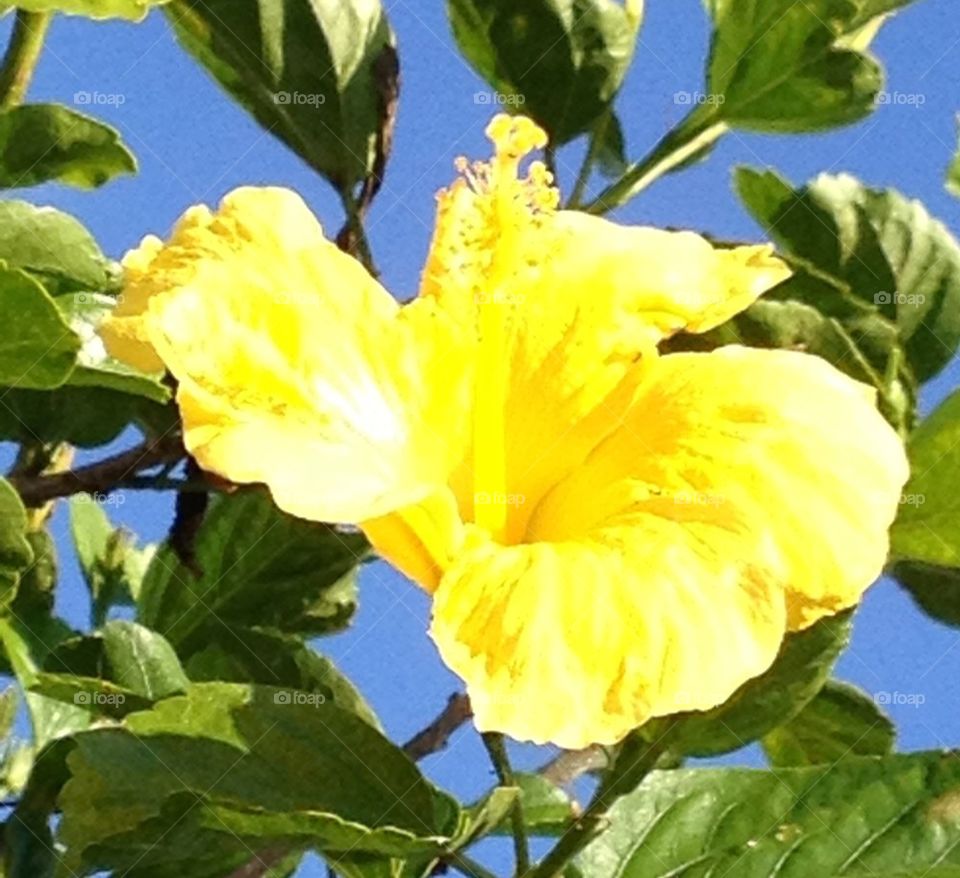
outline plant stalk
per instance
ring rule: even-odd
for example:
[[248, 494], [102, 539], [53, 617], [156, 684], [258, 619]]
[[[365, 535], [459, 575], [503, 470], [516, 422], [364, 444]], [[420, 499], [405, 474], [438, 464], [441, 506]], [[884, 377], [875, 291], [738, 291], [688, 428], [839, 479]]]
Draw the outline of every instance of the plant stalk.
[[639, 194], [661, 177], [688, 162], [698, 154], [710, 148], [729, 129], [725, 122], [716, 120], [712, 108], [698, 107], [662, 139], [646, 158], [632, 165], [621, 178], [609, 186], [596, 199], [580, 209], [595, 215], [602, 215], [624, 204]]
[[17, 11], [10, 40], [0, 68], [0, 109], [7, 110], [17, 106], [22, 103], [33, 77], [53, 14], [30, 12], [21, 9]]
[[[521, 801], [519, 796], [511, 810], [511, 825], [516, 861], [516, 873], [519, 878], [528, 874], [530, 870], [529, 844]], [[482, 738], [497, 774], [500, 785], [507, 787], [515, 786], [514, 774], [509, 760], [503, 735], [498, 733], [483, 733]]]

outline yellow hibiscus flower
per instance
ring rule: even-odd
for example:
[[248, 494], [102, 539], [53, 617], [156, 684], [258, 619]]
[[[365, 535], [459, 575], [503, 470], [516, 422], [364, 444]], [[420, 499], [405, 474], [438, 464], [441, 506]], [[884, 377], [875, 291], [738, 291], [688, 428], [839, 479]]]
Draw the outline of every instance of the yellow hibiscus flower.
[[812, 355], [729, 346], [710, 353], [657, 355], [656, 343], [679, 330], [702, 332], [722, 323], [790, 274], [767, 245], [718, 250], [697, 234], [625, 227], [583, 214], [559, 211], [550, 175], [538, 161], [522, 176], [519, 163], [546, 138], [528, 118], [499, 116], [487, 130], [497, 150], [492, 163], [460, 166], [461, 178], [440, 195], [436, 232], [417, 299], [401, 307], [358, 262], [336, 249], [297, 194], [283, 189], [239, 189], [215, 213], [198, 206], [185, 213], [167, 245], [151, 237], [125, 259], [127, 289], [103, 336], [114, 356], [145, 369], [165, 367], [176, 377], [187, 447], [204, 468], [237, 483], [265, 483], [281, 509], [311, 520], [359, 523], [379, 552], [434, 596], [431, 633], [444, 660], [466, 683], [479, 728], [571, 748], [616, 741], [651, 717], [714, 707], [771, 664], [785, 635], [854, 604], [881, 571], [907, 465], [900, 441], [875, 409], [873, 392]]

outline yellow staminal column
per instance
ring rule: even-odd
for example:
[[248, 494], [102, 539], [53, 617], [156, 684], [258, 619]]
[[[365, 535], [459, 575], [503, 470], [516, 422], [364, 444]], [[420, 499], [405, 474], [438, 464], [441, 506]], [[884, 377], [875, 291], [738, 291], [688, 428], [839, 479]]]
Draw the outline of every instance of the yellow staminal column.
[[478, 294], [478, 315], [480, 346], [474, 413], [474, 503], [476, 524], [488, 531], [493, 539], [506, 542], [508, 523], [508, 497], [505, 418], [509, 352], [507, 320], [516, 291], [511, 288], [511, 281], [516, 281], [521, 254], [521, 239], [525, 227], [536, 220], [526, 197], [526, 183], [518, 179], [519, 161], [533, 149], [543, 147], [547, 141], [544, 132], [528, 119], [500, 115], [492, 121], [487, 131], [497, 150], [486, 180], [474, 180], [484, 191], [477, 194], [487, 199], [488, 217], [495, 242], [483, 289]]

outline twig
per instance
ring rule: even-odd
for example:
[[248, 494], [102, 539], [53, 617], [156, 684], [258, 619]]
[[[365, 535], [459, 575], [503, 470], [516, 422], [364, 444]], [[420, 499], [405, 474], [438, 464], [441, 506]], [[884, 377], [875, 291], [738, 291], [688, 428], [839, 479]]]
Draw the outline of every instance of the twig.
[[565, 751], [539, 769], [539, 774], [545, 779], [557, 786], [567, 786], [586, 773], [600, 770], [608, 766], [609, 758], [604, 748], [598, 745], [594, 745], [581, 750]]
[[33, 476], [14, 473], [8, 479], [18, 492], [26, 507], [36, 507], [57, 498], [83, 493], [108, 493], [122, 486], [123, 480], [142, 470], [181, 459], [185, 454], [180, 436], [167, 436], [148, 440], [113, 457], [65, 472]]
[[443, 712], [428, 726], [418, 733], [403, 746], [404, 751], [413, 761], [418, 761], [445, 748], [452, 734], [470, 719], [473, 715], [468, 696], [462, 693], [451, 695]]

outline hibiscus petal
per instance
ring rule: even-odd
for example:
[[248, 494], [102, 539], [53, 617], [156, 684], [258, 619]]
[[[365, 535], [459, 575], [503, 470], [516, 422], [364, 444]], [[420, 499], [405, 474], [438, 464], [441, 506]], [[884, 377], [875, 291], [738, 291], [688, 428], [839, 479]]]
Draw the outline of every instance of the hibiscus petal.
[[[587, 214], [554, 210], [557, 195], [542, 164], [533, 162], [526, 177], [517, 171], [521, 157], [546, 140], [542, 133], [526, 118], [497, 117], [488, 130], [497, 152], [490, 164], [461, 165], [466, 177], [441, 194], [434, 239], [423, 278], [421, 296], [437, 300], [464, 325], [472, 325], [479, 340], [479, 374], [484, 385], [477, 390], [478, 440], [458, 469], [453, 486], [465, 519], [488, 525], [474, 503], [475, 492], [508, 495], [518, 500], [503, 512], [507, 520], [497, 535], [507, 542], [518, 539], [534, 506], [562, 473], [574, 468], [620, 420], [643, 373], [637, 366], [663, 338], [679, 330], [704, 331], [722, 323], [791, 273], [767, 245], [720, 250], [695, 233], [622, 226]], [[492, 456], [491, 446], [503, 446], [499, 457]]]
[[324, 238], [321, 228], [299, 196], [285, 189], [247, 189], [228, 195], [217, 215], [194, 207], [179, 224], [167, 248], [148, 243], [149, 258], [137, 255], [116, 326], [123, 331], [107, 337], [115, 354], [124, 355], [129, 338], [147, 342], [178, 381], [186, 445], [203, 467], [237, 483], [264, 482], [282, 509], [309, 519], [357, 522], [418, 501], [444, 485], [466, 442], [470, 370], [451, 368], [462, 344], [451, 321], [427, 301], [402, 310], [363, 267]]
[[711, 353], [664, 356], [651, 370], [624, 423], [605, 440], [536, 507], [522, 545], [506, 548], [488, 540], [465, 551], [443, 578], [436, 593], [432, 633], [445, 661], [465, 680], [481, 728], [568, 747], [614, 742], [650, 717], [714, 707], [771, 664], [785, 632], [854, 604], [880, 573], [887, 554], [887, 529], [894, 518], [907, 466], [902, 444], [873, 406], [873, 393], [817, 358], [800, 353], [731, 347]]
[[713, 542], [702, 542], [678, 527], [653, 523], [642, 531], [615, 529], [584, 540], [502, 547], [490, 542], [463, 554], [445, 576], [436, 594], [431, 632], [445, 662], [465, 680], [479, 729], [504, 732], [515, 738], [576, 749], [595, 743], [613, 744], [652, 716], [711, 707], [727, 699], [745, 680], [764, 671], [776, 656], [785, 629], [783, 592], [736, 556], [737, 539], [718, 528]]
[[692, 516], [724, 514], [748, 523], [751, 539], [742, 546], [740, 555], [765, 568], [787, 591], [790, 629], [802, 629], [823, 616], [853, 605], [881, 572], [887, 556], [889, 527], [895, 517], [908, 466], [901, 441], [875, 408], [873, 390], [850, 379], [818, 357], [795, 352], [757, 350], [732, 345], [708, 354], [677, 354], [661, 358], [623, 424], [591, 453], [583, 466], [563, 480], [533, 514], [527, 539], [555, 540], [634, 521], [639, 528], [650, 515], [685, 524]]

